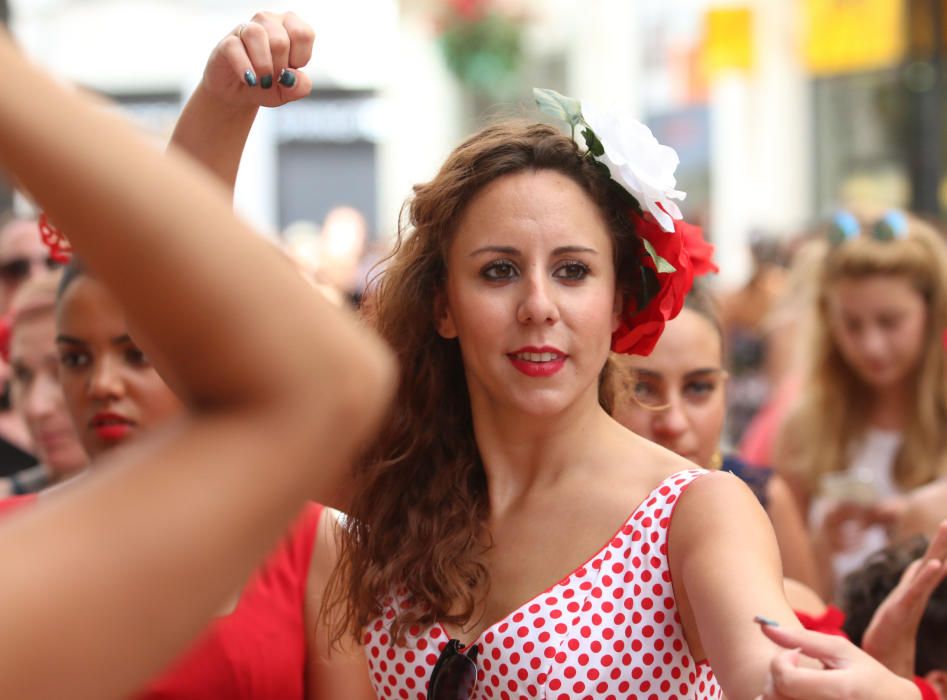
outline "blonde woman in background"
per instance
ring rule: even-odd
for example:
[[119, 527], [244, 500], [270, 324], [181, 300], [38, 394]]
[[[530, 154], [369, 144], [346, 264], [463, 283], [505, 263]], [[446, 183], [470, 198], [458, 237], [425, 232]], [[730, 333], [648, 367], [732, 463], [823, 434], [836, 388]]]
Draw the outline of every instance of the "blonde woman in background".
[[838, 578], [858, 566], [867, 555], [888, 543], [884, 527], [877, 523], [883, 511], [879, 506], [934, 481], [942, 472], [947, 454], [947, 407], [943, 336], [947, 321], [947, 248], [935, 230], [911, 216], [893, 210], [881, 218], [861, 219], [844, 212], [836, 216], [822, 245], [823, 250], [814, 273], [814, 314], [805, 375], [799, 401], [782, 429], [777, 445], [777, 466], [793, 487], [802, 510], [809, 515], [819, 548]]

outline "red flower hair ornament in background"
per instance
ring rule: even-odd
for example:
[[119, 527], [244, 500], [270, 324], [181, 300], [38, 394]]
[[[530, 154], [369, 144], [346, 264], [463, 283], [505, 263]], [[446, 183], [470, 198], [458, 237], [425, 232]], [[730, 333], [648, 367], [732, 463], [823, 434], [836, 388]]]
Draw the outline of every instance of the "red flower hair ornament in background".
[[38, 223], [41, 239], [44, 245], [48, 248], [51, 258], [57, 262], [64, 264], [68, 263], [72, 257], [72, 249], [69, 242], [61, 231], [50, 222], [45, 212], [42, 212], [39, 216]]
[[12, 317], [8, 314], [0, 317], [0, 357], [5, 363], [9, 363], [10, 357], [10, 342], [12, 327]]
[[633, 198], [628, 215], [633, 219], [640, 246], [641, 279], [622, 310], [620, 324], [612, 338], [612, 350], [624, 354], [648, 355], [653, 350], [667, 322], [679, 314], [696, 276], [719, 271], [712, 261], [713, 247], [703, 239], [701, 228], [683, 222], [681, 212], [674, 200], [683, 200], [686, 194], [677, 190], [674, 172], [680, 160], [672, 148], [660, 144], [647, 127], [634, 119], [618, 117], [547, 89], [534, 89], [534, 96], [541, 111], [568, 122], [574, 137], [579, 127], [587, 149], [587, 156], [607, 170], [612, 180]]

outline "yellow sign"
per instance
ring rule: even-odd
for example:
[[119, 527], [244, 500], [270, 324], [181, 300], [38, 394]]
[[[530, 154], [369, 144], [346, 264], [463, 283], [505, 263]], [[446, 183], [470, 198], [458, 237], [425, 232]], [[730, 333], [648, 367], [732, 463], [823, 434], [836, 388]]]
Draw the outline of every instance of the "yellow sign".
[[707, 69], [711, 75], [728, 70], [751, 70], [753, 65], [753, 15], [749, 7], [736, 7], [711, 8], [706, 14], [705, 59]]
[[871, 70], [896, 64], [902, 59], [904, 48], [906, 3], [901, 0], [806, 0], [803, 4], [804, 48], [805, 62], [812, 73], [822, 75]]

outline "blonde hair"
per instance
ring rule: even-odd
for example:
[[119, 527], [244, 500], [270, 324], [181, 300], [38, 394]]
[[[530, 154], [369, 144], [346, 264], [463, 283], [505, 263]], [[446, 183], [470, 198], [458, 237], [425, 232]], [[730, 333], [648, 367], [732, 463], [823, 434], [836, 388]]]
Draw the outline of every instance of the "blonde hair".
[[781, 432], [777, 444], [777, 462], [805, 483], [810, 493], [816, 491], [822, 474], [847, 468], [850, 448], [868, 429], [869, 409], [872, 405], [872, 391], [842, 357], [830, 330], [827, 314], [827, 293], [839, 279], [861, 279], [878, 276], [891, 276], [905, 279], [924, 299], [927, 312], [924, 347], [912, 386], [913, 399], [906, 417], [902, 443], [893, 468], [894, 481], [904, 490], [928, 483], [940, 474], [947, 451], [947, 401], [943, 334], [947, 324], [947, 247], [936, 229], [917, 219], [909, 216], [907, 235], [893, 240], [877, 240], [866, 234], [832, 247], [824, 239], [813, 244], [821, 252], [812, 270], [812, 311], [806, 353], [807, 364], [801, 396]]

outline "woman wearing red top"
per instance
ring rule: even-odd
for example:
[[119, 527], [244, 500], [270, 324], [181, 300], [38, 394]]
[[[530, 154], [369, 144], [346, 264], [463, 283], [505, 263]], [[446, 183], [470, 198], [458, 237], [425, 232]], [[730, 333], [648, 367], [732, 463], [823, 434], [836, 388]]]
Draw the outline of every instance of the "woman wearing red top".
[[[336, 524], [332, 511], [310, 503], [276, 550], [222, 609], [214, 623], [189, 652], [139, 696], [140, 700], [220, 698], [279, 699], [284, 700], [333, 697], [342, 689], [333, 684], [334, 674], [345, 674], [345, 697], [371, 696], [367, 672], [358, 672], [364, 661], [360, 652], [333, 654], [331, 665], [319, 662], [327, 656], [328, 641], [317, 621], [322, 591], [334, 560], [332, 531]], [[182, 417], [183, 406], [130, 335], [121, 303], [98, 281], [74, 261], [66, 270], [58, 294], [56, 320], [61, 383], [67, 406], [85, 451], [94, 459]], [[364, 677], [366, 686], [360, 689], [354, 681]], [[287, 16], [288, 30], [292, 30], [292, 16]]]
[[207, 176], [177, 156], [163, 157], [112, 113], [88, 98], [64, 89], [29, 63], [0, 29], [0, 163], [42, 205], [111, 294], [121, 301], [136, 336], [184, 400], [173, 426], [96, 458], [102, 465], [0, 523], [0, 560], [6, 562], [0, 580], [0, 697], [39, 700], [125, 698], [174, 659], [236, 590], [238, 612], [254, 586], [252, 571], [299, 514], [306, 496], [331, 500], [354, 452], [381, 412], [391, 381], [390, 358], [376, 341], [313, 293], [285, 261], [234, 217], [222, 195]]

